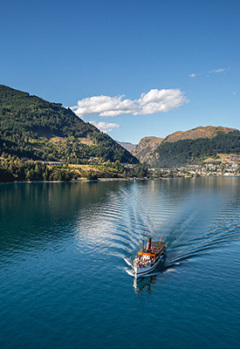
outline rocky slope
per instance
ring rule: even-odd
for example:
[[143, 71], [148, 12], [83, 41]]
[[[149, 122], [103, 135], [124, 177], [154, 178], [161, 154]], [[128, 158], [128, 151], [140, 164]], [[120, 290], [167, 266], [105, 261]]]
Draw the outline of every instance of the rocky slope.
[[131, 152], [131, 154], [135, 156], [141, 163], [145, 163], [143, 162], [149, 163], [151, 160], [151, 155], [163, 141], [163, 138], [155, 137], [145, 137], [141, 139], [139, 143]]

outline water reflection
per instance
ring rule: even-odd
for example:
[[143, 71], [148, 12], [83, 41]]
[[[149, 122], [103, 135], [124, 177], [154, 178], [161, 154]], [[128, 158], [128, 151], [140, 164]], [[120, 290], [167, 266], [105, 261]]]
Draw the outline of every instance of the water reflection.
[[148, 290], [146, 291], [151, 292], [151, 285], [156, 283], [156, 275], [151, 275], [151, 276], [139, 278], [134, 278], [133, 285], [133, 287], [136, 293], [138, 293], [143, 290]]
[[58, 242], [62, 239], [66, 239], [75, 234], [75, 225], [82, 211], [84, 211], [84, 219], [91, 219], [95, 214], [97, 208], [102, 206], [111, 196], [115, 192], [119, 191], [120, 182], [110, 182], [107, 186], [102, 183], [23, 183], [19, 183], [0, 185], [0, 246], [1, 250], [14, 248], [19, 251], [24, 250], [24, 246], [33, 246], [36, 244], [45, 244], [50, 239]]

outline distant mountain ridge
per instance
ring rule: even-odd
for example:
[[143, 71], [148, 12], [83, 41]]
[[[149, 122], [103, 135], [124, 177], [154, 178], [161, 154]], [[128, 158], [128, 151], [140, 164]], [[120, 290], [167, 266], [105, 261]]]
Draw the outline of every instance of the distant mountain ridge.
[[[218, 153], [240, 153], [240, 131], [233, 128], [218, 126], [217, 127], [211, 126], [204, 127], [200, 126], [197, 128], [183, 132], [184, 131], [178, 131], [166, 137], [153, 149], [149, 148], [148, 143], [144, 140], [152, 137], [146, 137], [142, 139], [137, 147], [132, 152], [142, 163], [145, 162], [152, 166], [161, 167], [185, 166], [187, 164], [194, 164], [202, 161], [209, 156], [217, 156]], [[139, 149], [140, 147], [140, 151], [135, 151]]]
[[117, 143], [130, 152], [136, 147], [136, 144], [133, 144], [129, 142], [123, 142], [117, 141]]
[[78, 117], [69, 108], [65, 108], [59, 103], [52, 103], [44, 100], [36, 96], [32, 96], [25, 92], [20, 91], [0, 84], [0, 156], [2, 153], [37, 160], [54, 161], [58, 161], [62, 160], [69, 163], [84, 163], [93, 158], [114, 161], [118, 160], [127, 163], [138, 163], [138, 160], [109, 136], [100, 132], [95, 126], [85, 122]]

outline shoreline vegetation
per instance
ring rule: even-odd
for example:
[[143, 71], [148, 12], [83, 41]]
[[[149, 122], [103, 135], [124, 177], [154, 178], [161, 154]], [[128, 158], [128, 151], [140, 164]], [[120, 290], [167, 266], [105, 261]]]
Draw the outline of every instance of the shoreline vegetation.
[[190, 165], [179, 168], [150, 168], [145, 164], [123, 164], [118, 160], [114, 162], [109, 161], [105, 162], [95, 160], [85, 164], [67, 164], [63, 162], [51, 162], [37, 161], [26, 159], [21, 159], [15, 156], [0, 157], [0, 183], [25, 182], [58, 182], [91, 181], [123, 180], [146, 179], [185, 178], [190, 178], [212, 176], [240, 176], [240, 165], [237, 161], [232, 161], [232, 156], [224, 162], [218, 162], [204, 163], [200, 165]]
[[95, 180], [107, 178], [112, 179], [122, 179], [139, 177], [143, 178], [148, 176], [148, 170], [146, 166], [139, 164], [135, 165], [125, 164], [121, 164], [118, 159], [114, 162], [106, 161], [108, 162], [97, 161], [95, 160], [88, 163], [90, 164], [69, 164], [62, 162], [53, 162], [37, 161], [26, 159], [21, 159], [15, 156], [10, 155], [6, 156], [0, 156], [0, 182], [33, 182], [40, 181], [45, 182], [86, 180]]

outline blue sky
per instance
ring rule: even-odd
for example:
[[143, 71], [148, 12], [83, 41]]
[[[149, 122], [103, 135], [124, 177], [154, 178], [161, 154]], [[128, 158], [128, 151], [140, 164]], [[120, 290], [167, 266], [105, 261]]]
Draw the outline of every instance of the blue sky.
[[154, 136], [163, 137], [178, 130], [186, 130], [199, 126], [213, 125], [240, 128], [240, 19], [240, 1], [205, 0], [201, 1], [161, 0], [123, 0], [119, 1], [109, 0], [68, 1], [44, 0], [17, 0], [1, 1], [0, 21], [1, 25], [0, 38], [0, 83], [36, 95], [53, 102], [61, 102], [64, 106], [79, 107], [74, 109], [84, 120], [93, 122], [111, 135], [114, 139], [136, 143], [144, 136]]

